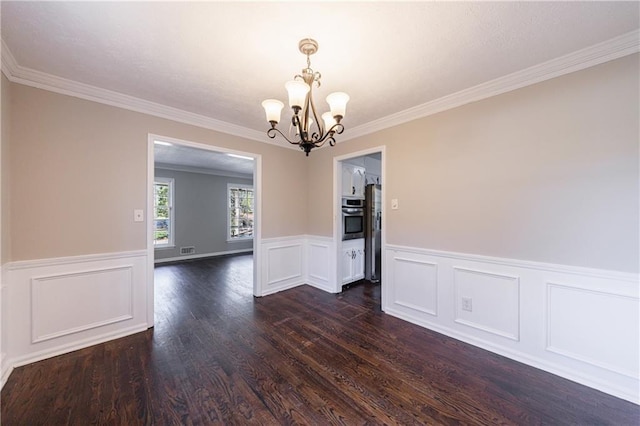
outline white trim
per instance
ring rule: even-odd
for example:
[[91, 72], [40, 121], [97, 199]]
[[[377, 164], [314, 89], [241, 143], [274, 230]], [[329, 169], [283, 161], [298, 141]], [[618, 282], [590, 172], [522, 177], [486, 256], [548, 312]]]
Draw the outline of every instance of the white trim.
[[188, 255], [183, 256], [166, 258], [154, 259], [154, 263], [157, 264], [180, 261], [197, 259], [227, 255], [234, 254], [245, 253], [249, 253], [253, 251], [252, 247], [251, 249], [245, 249], [233, 250], [218, 252], [200, 254]]
[[545, 316], [545, 349], [548, 351], [602, 368], [628, 377], [632, 379], [636, 378], [636, 373], [630, 370], [616, 366], [606, 362], [602, 362], [596, 359], [575, 353], [575, 352], [559, 348], [552, 345], [551, 340], [551, 309], [550, 311], [552, 289], [563, 289], [578, 292], [586, 293], [608, 298], [616, 298], [628, 300], [636, 304], [639, 302], [638, 298], [609, 291], [608, 292], [598, 291], [582, 288], [576, 286], [566, 285], [548, 281], [546, 285], [545, 305], [546, 309]]
[[1, 359], [1, 367], [2, 369], [0, 377], [0, 390], [3, 388], [14, 369], [14, 367], [6, 358], [6, 354], [2, 354]]
[[614, 396], [624, 399], [633, 403], [638, 404], [637, 395], [633, 393], [628, 389], [611, 383], [605, 380], [600, 380], [579, 370], [566, 367], [554, 362], [550, 362], [536, 356], [531, 356], [517, 350], [511, 349], [505, 346], [493, 343], [487, 340], [478, 338], [466, 333], [412, 316], [404, 312], [400, 312], [392, 308], [388, 308], [384, 311], [390, 315], [409, 322], [472, 345], [506, 357], [545, 371], [568, 379], [592, 388], [597, 389]]
[[[302, 240], [308, 237], [307, 235], [295, 235], [291, 236], [287, 236], [277, 237], [266, 238], [262, 239], [263, 246], [264, 245], [278, 244], [282, 243]], [[316, 238], [318, 237], [313, 237]]]
[[[393, 259], [397, 262], [402, 262], [411, 263], [419, 265], [425, 265], [434, 268], [435, 274], [435, 300], [438, 300], [439, 287], [438, 272], [438, 265], [437, 263], [414, 259], [400, 257], [396, 257]], [[436, 302], [434, 309], [427, 309], [423, 307], [413, 303], [397, 301], [397, 297], [393, 299], [395, 304], [401, 306], [436, 317], [438, 316], [438, 306]]]
[[[257, 296], [263, 296], [305, 284], [307, 280], [307, 242], [304, 235], [292, 236], [273, 238], [263, 240], [259, 249], [262, 254], [262, 262], [259, 272], [262, 277], [262, 285], [260, 292]], [[254, 271], [259, 268], [254, 267]]]
[[[342, 142], [467, 104], [544, 81], [636, 53], [640, 50], [640, 30], [635, 30], [628, 33], [554, 59], [460, 91], [356, 127], [347, 129], [338, 142]], [[297, 145], [285, 144], [267, 137], [266, 133], [186, 111], [120, 93], [66, 79], [24, 67], [18, 64], [2, 39], [2, 70], [8, 79], [12, 82], [142, 113], [278, 146], [287, 149], [299, 149]]]
[[[617, 300], [630, 301], [630, 311], [625, 318], [637, 318], [640, 274], [467, 254], [387, 244], [382, 295], [382, 308], [386, 313], [457, 339], [638, 404], [640, 400], [640, 378], [628, 357], [619, 357], [612, 353], [606, 357], [601, 357], [598, 352], [590, 352], [589, 347], [553, 346], [550, 337], [549, 286], [561, 287]], [[516, 318], [503, 318], [500, 327], [486, 327], [482, 311], [477, 318], [458, 318], [458, 303], [461, 296], [458, 290], [455, 275], [456, 269], [511, 280], [517, 287], [517, 300], [505, 299], [494, 292], [495, 299], [485, 300], [485, 308], [500, 309], [517, 303]], [[438, 264], [438, 280], [442, 280], [442, 292], [438, 294], [436, 302], [442, 310], [442, 315], [435, 317], [405, 307], [393, 300], [393, 293], [397, 287], [406, 285], [394, 276], [395, 260], [413, 257]], [[621, 324], [612, 319], [615, 313], [610, 306], [607, 311], [592, 313], [605, 316], [598, 323], [611, 329], [597, 330], [600, 335], [615, 333], [612, 338], [617, 348], [627, 347], [637, 350], [637, 337], [630, 337], [634, 332], [618, 332]], [[568, 302], [560, 308], [566, 316], [590, 308]], [[517, 334], [510, 334], [508, 328], [501, 327], [517, 322]], [[590, 333], [576, 324], [567, 324], [567, 327], [577, 327], [576, 332]]]
[[155, 247], [153, 242], [154, 234], [153, 213], [154, 203], [154, 192], [155, 170], [154, 166], [155, 150], [155, 141], [157, 138], [149, 133], [147, 143], [147, 169], [146, 196], [147, 214], [146, 233], [145, 237], [147, 242], [146, 252], [147, 256], [146, 263], [146, 293], [147, 297], [146, 320], [149, 327], [153, 327], [155, 323], [155, 310], [154, 269]]
[[2, 59], [3, 63], [2, 70], [10, 81], [16, 83], [82, 99], [159, 117], [248, 139], [271, 144], [284, 148], [290, 147], [267, 137], [266, 132], [258, 131], [198, 114], [98, 87], [82, 83], [24, 67], [18, 64], [3, 40], [2, 41]]
[[109, 333], [81, 340], [36, 352], [25, 355], [11, 360], [11, 369], [15, 368], [35, 362], [88, 347], [127, 336], [147, 330], [146, 324], [142, 326], [135, 326]]
[[134, 257], [147, 256], [147, 250], [136, 250], [134, 251], [116, 252], [100, 254], [94, 254], [52, 258], [19, 261], [7, 262], [6, 267], [9, 271], [63, 265], [117, 259], [121, 259]]
[[[62, 273], [50, 274], [43, 276], [33, 276], [30, 281], [31, 299], [31, 343], [34, 344], [93, 329], [116, 323], [134, 319], [134, 298], [133, 265], [124, 265], [122, 266], [93, 269], [68, 273]], [[128, 273], [128, 281], [127, 279], [129, 301], [127, 311], [115, 317], [108, 318], [95, 322], [82, 324], [78, 326], [56, 331], [56, 332], [43, 335], [39, 335], [38, 330], [38, 317], [35, 315], [37, 311], [36, 306], [39, 299], [37, 289], [37, 284], [41, 282], [45, 282], [63, 278], [76, 277], [86, 277], [91, 275], [102, 274], [116, 271], [124, 271]]]
[[[188, 147], [209, 151], [240, 155], [254, 159], [253, 183], [254, 193], [254, 224], [253, 247], [253, 296], [259, 296], [262, 292], [262, 276], [259, 272], [262, 264], [260, 249], [262, 243], [261, 239], [262, 197], [262, 155], [201, 143], [155, 134], [148, 133], [148, 140], [147, 177], [148, 183], [147, 190], [152, 191], [152, 185], [155, 174], [154, 168], [155, 164], [154, 157], [154, 141], [159, 140]], [[153, 244], [151, 223], [149, 222], [147, 240], [148, 266], [148, 321], [151, 327], [153, 323], [153, 294], [154, 282], [153, 271], [155, 254]], [[152, 192], [147, 193], [147, 205], [153, 207], [153, 201]], [[179, 259], [185, 259], [184, 255]], [[153, 216], [148, 213], [148, 217]]]
[[[10, 262], [5, 265], [7, 271], [6, 290], [10, 297], [8, 309], [2, 313], [13, 326], [6, 335], [7, 345], [1, 355], [2, 385], [14, 367], [72, 351], [148, 329], [146, 313], [147, 250], [128, 251]], [[108, 309], [98, 315], [87, 315], [80, 306], [76, 312], [72, 310], [79, 303], [100, 304], [100, 299], [80, 299], [68, 284], [74, 282], [82, 286], [93, 283], [99, 283], [102, 289], [109, 291], [116, 284], [126, 298], [121, 300], [117, 309]], [[55, 327], [48, 328], [48, 308], [58, 306], [36, 288], [38, 283], [62, 284], [56, 291], [72, 311], [56, 312], [66, 315], [66, 319], [57, 322]], [[106, 274], [117, 274], [117, 281], [101, 275]], [[46, 328], [35, 326], [38, 321]], [[94, 280], [98, 274], [103, 277], [98, 280]], [[70, 318], [74, 318], [73, 322], [66, 322]], [[108, 304], [105, 308], [113, 307]]]
[[636, 53], [640, 50], [640, 30], [634, 31], [568, 54], [480, 84], [434, 100], [350, 129], [346, 129], [339, 142], [343, 142], [352, 139], [461, 106], [558, 77], [567, 74], [598, 65], [619, 58]]
[[473, 254], [427, 249], [390, 244], [385, 247], [387, 249], [439, 257], [450, 258], [473, 261], [538, 270], [563, 273], [629, 282], [637, 284], [640, 278], [640, 274], [582, 267], [522, 260], [506, 258], [502, 258]]

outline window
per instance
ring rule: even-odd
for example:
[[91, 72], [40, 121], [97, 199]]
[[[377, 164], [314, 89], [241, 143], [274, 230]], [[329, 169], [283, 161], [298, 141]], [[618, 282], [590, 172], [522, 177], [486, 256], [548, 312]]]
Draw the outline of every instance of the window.
[[154, 222], [153, 226], [154, 238], [154, 246], [159, 247], [172, 247], [174, 244], [174, 226], [173, 203], [174, 180], [170, 178], [165, 178], [157, 177], [154, 182]]
[[234, 184], [228, 184], [228, 241], [234, 241], [253, 238], [254, 210], [254, 196], [253, 187], [244, 185]]

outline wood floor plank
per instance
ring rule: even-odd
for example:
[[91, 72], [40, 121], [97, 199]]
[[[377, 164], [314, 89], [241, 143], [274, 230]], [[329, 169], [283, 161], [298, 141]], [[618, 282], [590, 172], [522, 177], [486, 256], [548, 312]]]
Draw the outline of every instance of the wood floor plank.
[[380, 308], [380, 286], [362, 282], [335, 296], [306, 285], [258, 299], [252, 296], [252, 256], [240, 255], [158, 266], [155, 271], [156, 295], [156, 319], [154, 329], [18, 368], [14, 371], [0, 394], [2, 425], [190, 425], [280, 425], [284, 424], [329, 425], [426, 424], [521, 425], [555, 424], [588, 425], [640, 425], [640, 407], [624, 401], [384, 314]]

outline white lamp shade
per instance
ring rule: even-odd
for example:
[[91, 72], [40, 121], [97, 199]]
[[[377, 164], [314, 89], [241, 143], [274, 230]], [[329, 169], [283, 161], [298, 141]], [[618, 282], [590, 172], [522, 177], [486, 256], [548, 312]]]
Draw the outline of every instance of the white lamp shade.
[[331, 115], [334, 117], [339, 116], [344, 117], [346, 110], [346, 105], [350, 98], [346, 93], [342, 92], [335, 92], [328, 95], [326, 99], [330, 107], [331, 111]]
[[326, 131], [327, 131], [333, 126], [336, 124], [336, 120], [333, 117], [331, 112], [326, 112], [322, 114], [322, 119], [324, 120], [325, 126]]
[[283, 109], [284, 105], [281, 101], [273, 99], [268, 99], [264, 101], [263, 100], [262, 105], [265, 110], [266, 116], [267, 121], [272, 122], [272, 121], [277, 123], [280, 121], [281, 113], [282, 108]]
[[298, 107], [303, 108], [306, 98], [307, 93], [309, 92], [310, 88], [307, 84], [301, 81], [293, 80], [285, 83], [285, 87], [288, 92], [289, 98], [289, 106], [293, 108], [294, 107]]

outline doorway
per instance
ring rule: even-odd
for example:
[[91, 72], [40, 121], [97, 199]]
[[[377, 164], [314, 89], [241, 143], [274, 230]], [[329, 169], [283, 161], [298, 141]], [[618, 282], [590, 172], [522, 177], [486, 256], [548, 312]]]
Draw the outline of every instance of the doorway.
[[154, 324], [154, 310], [155, 288], [154, 269], [156, 264], [168, 264], [172, 262], [210, 258], [223, 255], [250, 254], [253, 265], [253, 275], [252, 290], [254, 295], [261, 295], [258, 270], [259, 258], [261, 181], [261, 155], [235, 151], [220, 147], [156, 135], [148, 135], [147, 211], [147, 242], [148, 264], [147, 293], [147, 319], [150, 326]]
[[[384, 249], [386, 242], [386, 231], [384, 210], [385, 190], [385, 147], [382, 146], [334, 158], [334, 229], [334, 236], [336, 243], [336, 294], [353, 284], [365, 279], [382, 284], [384, 280]], [[357, 233], [357, 221], [347, 215], [353, 213], [346, 207], [353, 207], [362, 203], [362, 234]], [[376, 213], [372, 213], [371, 189], [376, 189], [379, 199]], [[373, 237], [371, 229], [377, 225], [378, 233], [378, 241], [372, 245]]]

